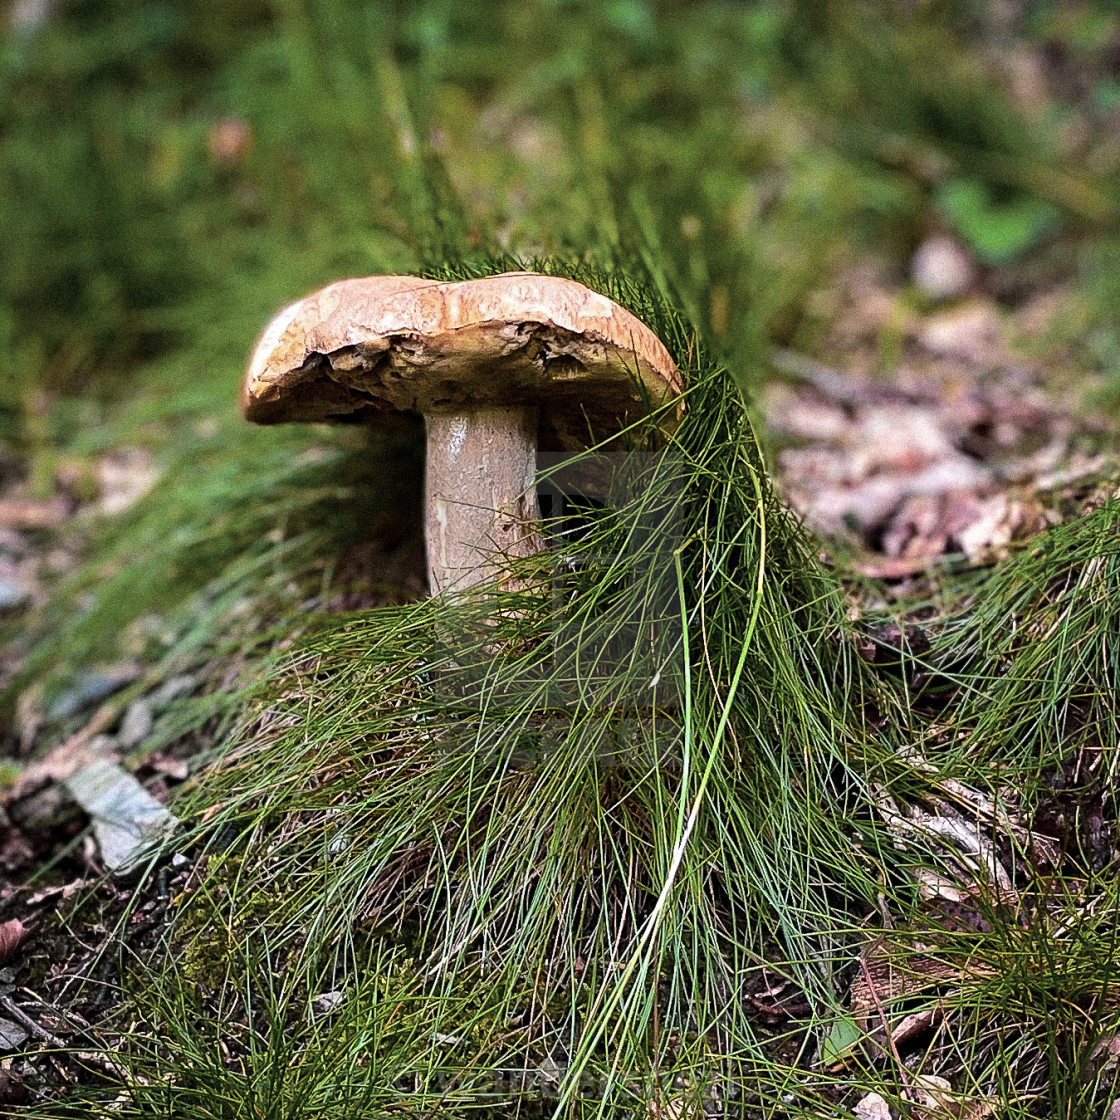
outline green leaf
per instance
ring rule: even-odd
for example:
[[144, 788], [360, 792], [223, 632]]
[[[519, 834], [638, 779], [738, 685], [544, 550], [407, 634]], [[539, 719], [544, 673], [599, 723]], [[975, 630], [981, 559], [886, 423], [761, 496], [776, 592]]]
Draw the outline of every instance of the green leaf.
[[1033, 196], [1020, 194], [1007, 201], [996, 200], [987, 184], [977, 179], [956, 178], [945, 183], [937, 192], [935, 201], [938, 209], [956, 232], [982, 261], [992, 264], [1007, 264], [1038, 244], [1060, 225], [1061, 215], [1055, 206]]
[[827, 1068], [844, 1062], [850, 1057], [863, 1038], [863, 1032], [854, 1019], [849, 1016], [838, 1016], [833, 1022], [828, 1034], [822, 1039], [820, 1050], [821, 1064]]

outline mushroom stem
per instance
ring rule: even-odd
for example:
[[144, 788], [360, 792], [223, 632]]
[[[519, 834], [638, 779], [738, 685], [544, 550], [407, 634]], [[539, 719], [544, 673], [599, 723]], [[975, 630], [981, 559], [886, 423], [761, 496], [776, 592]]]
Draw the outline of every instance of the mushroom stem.
[[534, 524], [539, 515], [535, 485], [538, 407], [491, 407], [449, 415], [426, 415], [425, 523], [429, 585], [432, 595], [450, 589], [460, 591], [498, 576], [503, 556], [527, 556], [543, 548]]

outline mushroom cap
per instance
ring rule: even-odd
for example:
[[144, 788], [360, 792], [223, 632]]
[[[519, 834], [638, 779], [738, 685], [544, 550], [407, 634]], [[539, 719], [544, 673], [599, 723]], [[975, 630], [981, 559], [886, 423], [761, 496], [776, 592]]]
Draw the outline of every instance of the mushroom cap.
[[526, 272], [514, 272], [466, 281], [446, 282], [407, 276], [376, 276], [336, 282], [281, 311], [266, 328], [251, 358], [241, 397], [244, 418], [262, 424], [296, 421], [366, 420], [390, 409], [429, 414], [458, 414], [488, 407], [540, 406], [542, 446], [566, 449], [586, 446], [590, 435], [605, 437], [682, 392], [679, 374], [667, 350], [650, 328], [613, 301], [572, 280]]

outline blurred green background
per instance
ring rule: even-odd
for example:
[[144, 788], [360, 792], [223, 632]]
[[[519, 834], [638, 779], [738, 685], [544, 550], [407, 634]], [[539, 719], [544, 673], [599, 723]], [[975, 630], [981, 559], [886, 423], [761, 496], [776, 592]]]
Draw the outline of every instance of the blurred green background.
[[178, 416], [229, 409], [253, 334], [280, 303], [341, 275], [414, 268], [477, 252], [593, 254], [610, 268], [640, 256], [748, 383], [764, 374], [767, 348], [778, 343], [812, 351], [834, 311], [821, 296], [840, 263], [870, 251], [904, 268], [913, 249], [931, 229], [952, 231], [993, 274], [996, 296], [1009, 303], [1050, 282], [1076, 286], [1079, 314], [1066, 322], [1085, 370], [1110, 376], [1118, 353], [1117, 169], [1120, 165], [1120, 6], [1113, 2], [802, 0], [730, 3], [719, 0], [517, 0], [477, 6], [452, 0], [392, 3], [369, 0], [8, 0], [0, 59], [0, 295], [0, 437], [18, 448], [63, 440], [108, 415], [92, 406], [138, 389]]

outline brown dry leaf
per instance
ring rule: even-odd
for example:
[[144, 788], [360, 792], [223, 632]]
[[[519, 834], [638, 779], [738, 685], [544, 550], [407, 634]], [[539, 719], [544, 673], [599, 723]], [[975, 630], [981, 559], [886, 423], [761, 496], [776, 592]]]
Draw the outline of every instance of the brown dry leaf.
[[1120, 1035], [1115, 1035], [1101, 1040], [1094, 1048], [1090, 1056], [1089, 1065], [1095, 1071], [1094, 1076], [1099, 1077], [1110, 1074], [1115, 1075], [1120, 1062]]
[[999, 1102], [984, 1098], [971, 1098], [953, 1092], [951, 1083], [944, 1078], [932, 1075], [911, 1075], [911, 1087], [907, 1094], [916, 1106], [911, 1114], [914, 1120], [984, 1120], [995, 1115]]
[[41, 501], [19, 498], [11, 498], [0, 500], [0, 526], [20, 530], [36, 530], [56, 527], [66, 520], [69, 513], [69, 505], [65, 498], [57, 497], [49, 501]]
[[943, 415], [937, 408], [886, 402], [862, 409], [857, 423], [851, 425], [847, 434], [847, 441], [852, 452], [851, 471], [857, 479], [888, 473], [914, 474], [931, 465], [957, 456], [949, 427], [945, 424]]
[[[891, 945], [884, 935], [879, 935], [865, 946], [863, 956], [866, 967], [866, 976], [862, 969], [853, 982], [851, 990], [851, 1012], [858, 1025], [868, 1034], [879, 1028], [878, 1003], [889, 1012], [891, 1003], [925, 993], [931, 995], [944, 988], [952, 989], [970, 980], [994, 975], [994, 970], [970, 961], [967, 968], [929, 953]], [[940, 1000], [935, 1000], [926, 1013], [931, 1014], [942, 1011]], [[892, 1027], [892, 1037], [907, 1019], [915, 1018], [911, 1015], [899, 1021], [899, 1027]], [[913, 1022], [907, 1029], [915, 1029]]]
[[[829, 534], [853, 527], [871, 548], [883, 527], [890, 534], [890, 521], [916, 517], [930, 523], [916, 533], [899, 530], [904, 537], [931, 537], [944, 521], [936, 551], [944, 552], [948, 533], [953, 531], [962, 518], [953, 512], [962, 499], [950, 503], [945, 514], [938, 512], [944, 494], [970, 495], [990, 491], [994, 483], [993, 471], [958, 449], [960, 422], [955, 408], [891, 401], [885, 386], [880, 403], [861, 405], [842, 433], [812, 437], [808, 445], [785, 450], [780, 454], [781, 482], [790, 499], [814, 529]], [[930, 547], [905, 552], [901, 543], [887, 544], [884, 551], [893, 556], [933, 554]], [[782, 424], [776, 413], [769, 413], [772, 423]], [[914, 507], [900, 510], [908, 502]]]
[[993, 303], [985, 300], [974, 300], [962, 305], [928, 317], [919, 330], [917, 340], [924, 349], [937, 357], [962, 361], [977, 365], [995, 364], [1004, 356], [1002, 342], [1003, 329], [999, 313]]
[[94, 740], [120, 717], [121, 703], [110, 700], [103, 704], [85, 726], [48, 752], [43, 758], [29, 765], [20, 773], [14, 786], [0, 798], [4, 801], [19, 801], [47, 783], [64, 780], [99, 756]]
[[877, 1093], [869, 1093], [860, 1100], [853, 1108], [853, 1115], [860, 1120], [891, 1120], [891, 1110], [885, 1099]]
[[69, 901], [85, 884], [85, 879], [76, 879], [65, 885], [48, 887], [36, 892], [27, 898], [26, 902], [27, 906], [34, 906], [51, 899], [58, 898], [63, 901]]
[[697, 1106], [687, 1101], [682, 1097], [676, 1097], [664, 1102], [650, 1101], [647, 1105], [647, 1115], [654, 1120], [687, 1120], [702, 1115]]
[[939, 1001], [930, 1007], [906, 1016], [897, 1026], [893, 1026], [891, 1032], [891, 1040], [897, 1045], [907, 1041], [930, 1029], [944, 1017], [945, 1010], [942, 1003]]
[[917, 1105], [913, 1112], [914, 1120], [947, 1120], [947, 1118], [960, 1118], [963, 1103], [953, 1094], [951, 1082], [939, 1076], [913, 1074], [910, 1078], [910, 1088], [906, 1090], [906, 1096]]
[[886, 580], [899, 580], [929, 571], [935, 558], [929, 557], [906, 558], [898, 557], [871, 557], [852, 561], [850, 567], [858, 574], [871, 579]]
[[1000, 494], [976, 503], [976, 516], [971, 522], [961, 527], [953, 534], [961, 549], [973, 563], [1005, 557], [1012, 541], [1034, 535], [1045, 527], [1046, 521], [1041, 504], [1037, 501]]
[[882, 538], [882, 547], [887, 556], [909, 559], [924, 559], [943, 554], [947, 549], [949, 534], [944, 524], [943, 497], [933, 495], [918, 495], [905, 500], [893, 516]]
[[[935, 557], [964, 553], [972, 563], [989, 563], [1061, 517], [1051, 501], [1037, 498], [1106, 471], [1108, 458], [1076, 460], [1075, 433], [1098, 429], [1098, 423], [1044, 390], [1045, 370], [1015, 341], [1014, 316], [1001, 310], [991, 297], [976, 298], [929, 315], [904, 314], [883, 271], [866, 262], [841, 276], [835, 329], [821, 347], [835, 366], [789, 351], [775, 351], [773, 365], [796, 382], [768, 387], [762, 401], [769, 429], [794, 445], [779, 450], [777, 479], [781, 492], [814, 531], [861, 544], [868, 554], [854, 559], [855, 570], [873, 578], [898, 580], [928, 572]], [[883, 333], [898, 335], [897, 361], [888, 379], [874, 371], [883, 364]]]
[[965, 1100], [958, 1115], [959, 1120], [987, 1120], [998, 1115], [998, 1102], [981, 1098], [971, 1098]]
[[922, 899], [928, 901], [936, 898], [955, 903], [959, 903], [966, 900], [971, 892], [957, 881], [948, 878], [929, 868], [917, 867], [911, 873], [918, 886], [919, 894]]
[[26, 933], [23, 923], [17, 919], [13, 919], [0, 924], [0, 965], [4, 964], [14, 956]]

